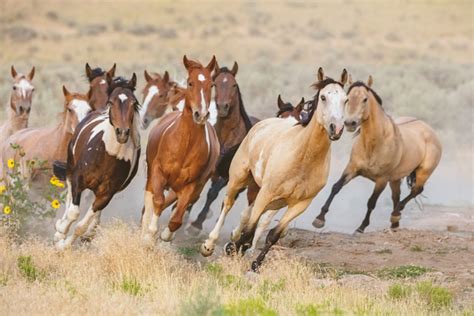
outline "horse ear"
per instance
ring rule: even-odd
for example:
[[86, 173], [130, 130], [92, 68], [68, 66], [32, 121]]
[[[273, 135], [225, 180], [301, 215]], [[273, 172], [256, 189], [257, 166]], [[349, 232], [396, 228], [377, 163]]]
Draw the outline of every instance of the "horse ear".
[[112, 78], [113, 77], [115, 76], [116, 67], [116, 63], [114, 63], [110, 70], [108, 72]]
[[281, 98], [281, 96], [279, 93], [277, 102], [279, 109], [282, 109], [285, 105], [285, 104]]
[[324, 72], [322, 67], [319, 67], [317, 75], [318, 81], [320, 81], [324, 80], [325, 76], [324, 77]]
[[137, 87], [136, 86], [137, 81], [137, 77], [135, 73], [133, 73], [132, 77], [128, 83], [129, 86], [133, 88]]
[[348, 84], [351, 85], [353, 84], [353, 82], [351, 74], [349, 74], [348, 77]]
[[89, 80], [90, 82], [92, 78], [92, 70], [89, 64], [87, 62], [85, 66], [86, 75]]
[[190, 66], [190, 62], [185, 54], [183, 58], [183, 63], [186, 69], [188, 69]]
[[215, 74], [213, 75], [217, 76], [220, 72], [220, 67], [216, 59], [215, 68], [214, 67]]
[[299, 103], [296, 107], [297, 108], [295, 108], [297, 112], [301, 112], [303, 108], [305, 102], [304, 97], [303, 97]]
[[17, 71], [16, 71], [14, 66], [12, 64], [11, 69], [11, 74], [13, 78], [16, 78], [17, 74]]
[[207, 66], [206, 67], [211, 73], [215, 68], [216, 63], [216, 59], [214, 55], [213, 56], [211, 60]]
[[238, 71], [238, 65], [236, 61], [234, 61], [233, 67], [231, 71], [231, 72], [233, 75], [235, 77]]
[[144, 76], [147, 82], [149, 82], [153, 79], [152, 78], [147, 71], [148, 70], [144, 70]]
[[106, 81], [109, 87], [112, 83], [113, 79], [113, 78], [110, 74], [110, 73], [107, 72], [106, 75]]
[[64, 84], [62, 88], [63, 92], [63, 93], [66, 99], [67, 99], [69, 98], [71, 94], [70, 93], [67, 89], [65, 85]]
[[341, 75], [341, 79], [340, 81], [344, 87], [345, 83], [346, 84], [348, 77], [348, 73], [346, 69], [344, 68]]
[[163, 78], [163, 81], [166, 83], [170, 82], [169, 81], [169, 75], [168, 71], [165, 71]]
[[367, 85], [370, 89], [373, 83], [373, 79], [371, 75], [370, 74], [368, 80]]
[[35, 73], [35, 66], [33, 66], [30, 72], [27, 77], [29, 81], [33, 80]]

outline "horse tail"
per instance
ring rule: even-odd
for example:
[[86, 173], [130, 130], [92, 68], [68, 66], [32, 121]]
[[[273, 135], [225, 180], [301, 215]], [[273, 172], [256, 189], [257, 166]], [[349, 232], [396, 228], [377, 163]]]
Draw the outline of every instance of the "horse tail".
[[53, 173], [59, 180], [64, 181], [66, 180], [67, 163], [66, 162], [58, 161], [54, 161], [53, 164]]
[[413, 187], [416, 183], [416, 170], [415, 170], [411, 172], [409, 176], [406, 177], [407, 183], [408, 188], [410, 189], [414, 188]]

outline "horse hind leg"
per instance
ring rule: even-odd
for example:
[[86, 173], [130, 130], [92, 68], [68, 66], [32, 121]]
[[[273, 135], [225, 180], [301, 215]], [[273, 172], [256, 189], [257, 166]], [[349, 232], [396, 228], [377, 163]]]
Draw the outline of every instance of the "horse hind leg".
[[372, 212], [376, 205], [376, 203], [380, 195], [383, 191], [387, 185], [387, 181], [383, 180], [384, 181], [380, 181], [376, 182], [374, 190], [367, 203], [367, 210], [366, 215], [363, 221], [359, 227], [356, 231], [356, 233], [363, 233], [365, 229], [370, 223], [370, 217]]

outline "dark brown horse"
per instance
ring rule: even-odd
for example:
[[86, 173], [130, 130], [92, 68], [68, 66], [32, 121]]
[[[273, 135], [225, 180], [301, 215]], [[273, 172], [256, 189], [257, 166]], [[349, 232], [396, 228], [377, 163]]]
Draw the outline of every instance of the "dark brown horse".
[[[198, 62], [187, 59], [184, 55], [183, 62], [188, 72], [187, 87], [185, 95], [185, 106], [182, 112], [173, 112], [163, 117], [150, 133], [147, 149], [147, 181], [145, 195], [145, 211], [142, 218], [142, 230], [144, 239], [149, 242], [154, 242], [155, 235], [158, 229], [158, 219], [164, 209], [173, 202], [177, 200], [177, 205], [173, 212], [168, 226], [161, 234], [161, 240], [170, 241], [173, 237], [174, 233], [182, 224], [183, 216], [187, 208], [197, 200], [205, 184], [214, 171], [219, 154], [219, 141], [212, 125], [207, 121], [209, 114], [209, 108], [211, 101], [212, 79], [211, 74], [215, 66], [215, 56], [205, 68]], [[163, 195], [166, 189], [170, 189], [168, 196]]]
[[278, 117], [283, 118], [287, 118], [292, 117], [295, 119], [299, 122], [302, 120], [302, 114], [304, 110], [304, 106], [306, 103], [303, 97], [300, 102], [295, 106], [288, 102], [284, 102], [281, 98], [281, 95], [278, 95], [277, 103], [279, 110], [276, 115]]
[[[133, 92], [136, 85], [136, 75], [133, 74], [132, 79], [128, 81], [122, 78], [113, 79], [107, 75], [109, 97], [106, 103], [107, 107], [101, 112], [91, 112], [78, 126], [68, 147], [67, 163], [55, 161], [54, 166], [54, 173], [58, 178], [67, 180], [68, 193], [67, 200], [67, 207], [63, 217], [57, 221], [55, 239], [57, 248], [62, 249], [71, 245], [77, 237], [82, 236], [86, 231], [90, 238], [100, 219], [100, 213], [108, 204], [114, 195], [126, 187], [136, 174], [140, 154], [139, 123], [139, 104]], [[95, 193], [95, 200], [84, 217], [77, 225], [73, 234], [66, 238], [67, 233], [71, 225], [80, 216], [79, 207], [82, 191], [89, 189]]]
[[90, 84], [89, 95], [89, 103], [93, 110], [104, 110], [109, 96], [108, 93], [109, 84], [107, 80], [107, 76], [113, 79], [115, 75], [116, 65], [115, 63], [108, 71], [103, 70], [103, 69], [98, 67], [92, 69], [87, 62], [85, 68], [86, 75]]
[[238, 65], [235, 61], [231, 70], [226, 67], [220, 68], [217, 63], [213, 79], [215, 87], [215, 99], [217, 110], [217, 122], [214, 126], [221, 146], [220, 154], [215, 173], [211, 179], [211, 186], [207, 194], [205, 205], [194, 222], [190, 226], [189, 232], [194, 233], [199, 233], [202, 229], [203, 223], [208, 216], [211, 204], [215, 201], [221, 189], [227, 185], [229, 174], [229, 167], [233, 157], [243, 139], [252, 126], [258, 119], [249, 117], [246, 112], [243, 102], [239, 86], [236, 80], [236, 75], [238, 71]]

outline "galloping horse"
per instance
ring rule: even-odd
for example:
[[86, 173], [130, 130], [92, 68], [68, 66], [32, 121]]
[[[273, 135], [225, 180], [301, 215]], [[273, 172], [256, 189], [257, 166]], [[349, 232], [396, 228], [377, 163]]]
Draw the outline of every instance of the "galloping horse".
[[226, 67], [220, 68], [216, 61], [216, 68], [213, 76], [213, 80], [215, 87], [215, 98], [217, 110], [217, 120], [214, 126], [221, 146], [220, 154], [215, 173], [211, 179], [211, 186], [207, 194], [205, 205], [194, 222], [189, 227], [190, 233], [199, 233], [202, 229], [203, 223], [207, 217], [212, 203], [217, 197], [221, 189], [226, 186], [229, 176], [229, 170], [230, 164], [240, 144], [252, 126], [259, 119], [249, 117], [246, 112], [243, 102], [239, 86], [235, 78], [238, 71], [238, 65], [235, 61], [231, 70]]
[[[142, 230], [144, 239], [152, 242], [158, 229], [158, 219], [164, 209], [177, 200], [177, 205], [172, 214], [169, 224], [160, 236], [163, 241], [170, 241], [173, 237], [175, 232], [182, 224], [183, 216], [186, 208], [197, 200], [205, 184], [214, 171], [219, 153], [219, 142], [215, 130], [207, 120], [209, 115], [209, 108], [211, 101], [212, 81], [211, 74], [215, 66], [215, 56], [205, 68], [200, 63], [188, 59], [184, 55], [183, 62], [188, 72], [187, 87], [185, 94], [185, 106], [182, 112], [173, 112], [165, 115], [150, 133], [147, 149], [147, 181], [145, 195], [145, 211], [142, 217]], [[164, 193], [165, 189], [171, 189], [165, 200]]]
[[116, 68], [116, 63], [107, 72], [99, 67], [92, 69], [88, 63], [86, 63], [85, 70], [90, 86], [89, 93], [89, 103], [93, 110], [97, 110], [101, 111], [105, 109], [108, 98], [109, 97], [108, 92], [109, 85], [107, 80], [107, 76], [114, 79]]
[[[77, 237], [81, 236], [87, 231], [87, 236], [91, 238], [100, 219], [101, 210], [105, 208], [116, 193], [126, 188], [137, 172], [140, 153], [139, 116], [139, 104], [133, 92], [136, 85], [136, 77], [135, 72], [129, 81], [122, 78], [112, 79], [108, 74], [109, 96], [106, 103], [107, 107], [101, 112], [91, 112], [78, 126], [68, 147], [67, 163], [55, 161], [54, 166], [54, 173], [58, 178], [67, 180], [68, 193], [66, 210], [63, 217], [57, 221], [55, 239], [57, 249], [63, 249], [71, 245]], [[82, 192], [87, 188], [94, 192], [95, 200], [83, 218], [77, 225], [73, 233], [66, 240], [66, 235], [72, 223], [77, 220], [80, 214], [79, 207]]]
[[[76, 127], [86, 116], [91, 110], [87, 101], [89, 96], [81, 94], [69, 92], [63, 85], [63, 92], [65, 99], [63, 110], [61, 114], [61, 120], [55, 127], [30, 128], [21, 130], [9, 137], [4, 143], [2, 150], [3, 163], [5, 167], [7, 158], [14, 157], [21, 165], [21, 171], [24, 177], [33, 179], [38, 175], [40, 170], [33, 168], [33, 174], [30, 175], [28, 165], [30, 161], [37, 160], [45, 161], [46, 165], [38, 166], [52, 174], [52, 165], [55, 160], [66, 161], [67, 157], [67, 147], [71, 139]], [[25, 155], [20, 158], [18, 154], [9, 144], [15, 144], [20, 145], [23, 150]]]
[[177, 83], [171, 80], [167, 71], [166, 70], [163, 76], [156, 73], [150, 75], [145, 69], [144, 74], [146, 85], [143, 90], [143, 103], [140, 111], [140, 115], [142, 122], [142, 126], [145, 130], [153, 120], [161, 117], [166, 113], [172, 110], [175, 110], [177, 104], [176, 99], [184, 99], [184, 93], [182, 88], [178, 87]]
[[[382, 100], [371, 87], [373, 82], [371, 76], [366, 84], [359, 81], [350, 85], [348, 96], [348, 103], [345, 109], [345, 127], [352, 132], [359, 128], [358, 134], [352, 147], [351, 158], [340, 179], [334, 184], [330, 195], [320, 212], [313, 222], [313, 226], [320, 228], [325, 225], [325, 216], [334, 197], [350, 180], [360, 175], [375, 182], [375, 188], [367, 203], [367, 212], [365, 218], [356, 232], [362, 233], [369, 224], [371, 213], [375, 207], [377, 199], [389, 182], [392, 192], [393, 210], [391, 218], [392, 228], [398, 228], [401, 212], [409, 200], [415, 197], [423, 191], [424, 185], [440, 161], [442, 150], [441, 145], [433, 129], [422, 121], [414, 118], [401, 118], [394, 120], [385, 113], [382, 107]], [[411, 193], [400, 202], [400, 180], [405, 177], [411, 186]]]
[[33, 67], [27, 76], [17, 72], [13, 66], [11, 66], [11, 74], [14, 81], [10, 98], [7, 120], [0, 127], [0, 144], [1, 146], [8, 137], [19, 130], [26, 128], [28, 125], [29, 116], [32, 102], [32, 97], [34, 90], [32, 83], [35, 73], [35, 67]]
[[251, 181], [255, 182], [260, 189], [254, 202], [242, 214], [240, 226], [242, 230], [241, 234], [233, 233], [231, 238], [236, 242], [226, 245], [226, 252], [240, 251], [245, 252], [252, 242], [257, 225], [262, 214], [267, 210], [279, 209], [288, 205], [288, 209], [276, 227], [269, 231], [264, 248], [252, 264], [252, 270], [257, 271], [269, 249], [275, 243], [291, 221], [305, 210], [313, 199], [326, 183], [329, 171], [330, 159], [330, 141], [339, 139], [342, 134], [344, 126], [343, 112], [346, 95], [343, 87], [347, 80], [347, 73], [344, 68], [339, 82], [329, 78], [325, 78], [323, 70], [319, 67], [318, 82], [314, 84], [317, 92], [307, 121], [297, 124], [292, 120], [273, 118], [264, 120], [256, 124], [247, 135], [238, 150], [231, 164], [229, 172], [230, 177], [220, 217], [215, 227], [201, 247], [201, 253], [205, 256], [211, 255], [226, 215], [234, 203], [236, 194]]

